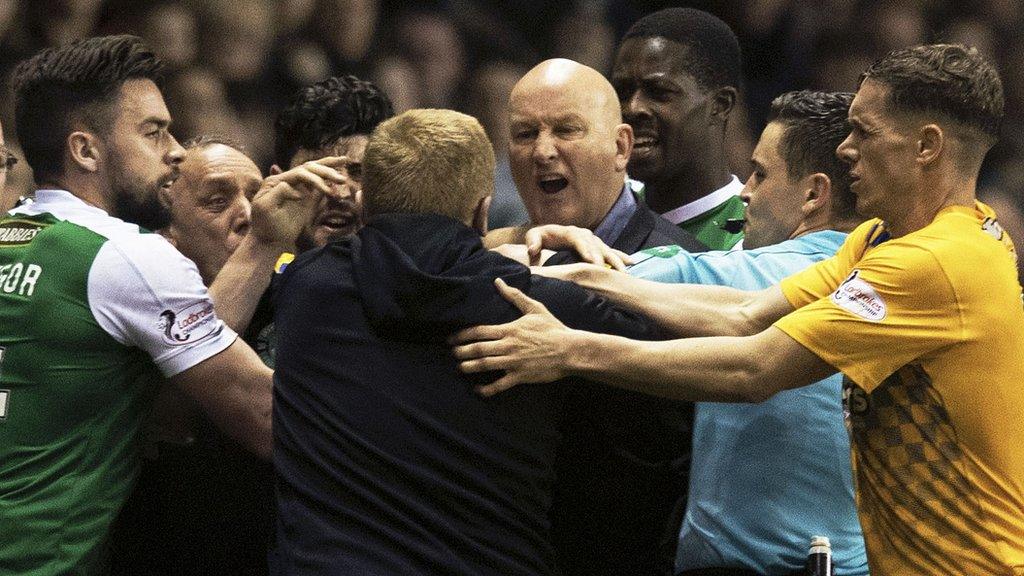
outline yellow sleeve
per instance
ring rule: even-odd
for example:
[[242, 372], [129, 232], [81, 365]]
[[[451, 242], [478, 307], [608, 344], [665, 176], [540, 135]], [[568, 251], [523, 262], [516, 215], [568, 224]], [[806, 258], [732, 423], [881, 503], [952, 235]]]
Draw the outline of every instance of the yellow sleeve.
[[793, 307], [797, 309], [827, 296], [848, 276], [854, 265], [862, 256], [869, 240], [880, 221], [872, 220], [860, 225], [849, 235], [835, 255], [784, 279], [779, 283], [783, 293]]
[[915, 245], [891, 242], [874, 249], [862, 259], [832, 293], [780, 319], [775, 325], [821, 358], [841, 371], [868, 392], [901, 367], [963, 338], [963, 320], [951, 282], [932, 252]]

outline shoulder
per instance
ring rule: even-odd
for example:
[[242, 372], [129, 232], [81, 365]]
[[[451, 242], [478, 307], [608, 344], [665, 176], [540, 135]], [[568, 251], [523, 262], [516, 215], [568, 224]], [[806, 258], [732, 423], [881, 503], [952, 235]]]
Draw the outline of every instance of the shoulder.
[[528, 295], [544, 304], [554, 316], [571, 328], [595, 332], [618, 335], [634, 339], [650, 340], [660, 337], [660, 333], [656, 326], [648, 320], [636, 314], [617, 308], [604, 298], [588, 291], [573, 283], [534, 275], [530, 275]]
[[670, 222], [644, 205], [643, 204], [638, 212], [642, 211], [646, 213], [646, 218], [650, 219], [650, 232], [646, 241], [642, 247], [646, 248], [669, 245], [678, 245], [690, 252], [702, 252], [708, 250], [707, 246], [700, 242], [694, 235]]

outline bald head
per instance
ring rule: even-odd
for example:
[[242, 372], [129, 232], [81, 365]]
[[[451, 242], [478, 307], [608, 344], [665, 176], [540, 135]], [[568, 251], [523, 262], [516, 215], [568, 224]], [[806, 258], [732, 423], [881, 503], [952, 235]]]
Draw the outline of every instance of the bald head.
[[533, 96], [546, 95], [570, 96], [586, 104], [585, 109], [590, 112], [590, 118], [595, 122], [601, 122], [610, 128], [622, 122], [621, 111], [616, 92], [608, 80], [600, 73], [592, 68], [569, 59], [550, 59], [539, 64], [524, 75], [514, 87], [509, 101]]
[[510, 94], [510, 136], [509, 155], [513, 178], [534, 224], [564, 224], [594, 229], [602, 222], [623, 189], [626, 165], [632, 149], [633, 135], [630, 127], [622, 123], [619, 103], [615, 92], [608, 80], [594, 69], [570, 60], [552, 59], [537, 65], [519, 80]]

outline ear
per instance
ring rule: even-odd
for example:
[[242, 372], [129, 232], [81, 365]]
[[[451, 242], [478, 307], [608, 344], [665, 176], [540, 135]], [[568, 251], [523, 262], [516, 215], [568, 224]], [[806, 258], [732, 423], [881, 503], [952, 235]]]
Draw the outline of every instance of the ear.
[[617, 172], [624, 172], [630, 158], [634, 143], [634, 134], [630, 125], [623, 123], [615, 126], [616, 141], [616, 152], [615, 167]]
[[805, 218], [810, 214], [822, 210], [827, 210], [831, 201], [831, 181], [829, 177], [823, 173], [816, 173], [807, 177], [808, 179], [808, 184], [804, 191], [804, 201], [800, 208]]
[[945, 143], [945, 135], [943, 129], [936, 124], [927, 124], [919, 129], [916, 153], [916, 160], [919, 165], [927, 165], [936, 161], [942, 154]]
[[474, 209], [472, 219], [472, 227], [480, 232], [482, 236], [487, 234], [488, 230], [488, 218], [492, 195], [488, 194], [487, 196], [480, 199]]
[[103, 143], [92, 133], [81, 131], [74, 131], [66, 138], [67, 148], [72, 164], [87, 172], [95, 172], [99, 170], [100, 164], [103, 154]]
[[738, 99], [738, 93], [735, 87], [725, 86], [712, 91], [709, 97], [711, 101], [711, 117], [719, 121], [724, 124], [728, 119], [734, 108]]

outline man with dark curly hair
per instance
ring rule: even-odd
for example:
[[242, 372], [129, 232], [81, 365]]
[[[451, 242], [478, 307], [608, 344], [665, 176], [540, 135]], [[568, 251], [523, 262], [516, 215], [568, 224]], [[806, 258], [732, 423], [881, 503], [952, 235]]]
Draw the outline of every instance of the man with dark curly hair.
[[369, 136], [377, 125], [394, 115], [392, 103], [384, 92], [373, 83], [350, 75], [329, 78], [297, 91], [277, 117], [274, 127], [275, 135], [274, 155], [276, 167], [272, 172], [326, 156], [346, 156], [349, 160], [345, 173], [351, 183], [344, 188], [348, 193], [346, 201], [331, 200], [322, 202], [313, 221], [305, 228], [298, 241], [298, 249], [302, 251], [325, 244], [331, 239], [348, 236], [358, 230], [362, 223], [362, 212], [358, 192], [361, 182], [361, 162]]

